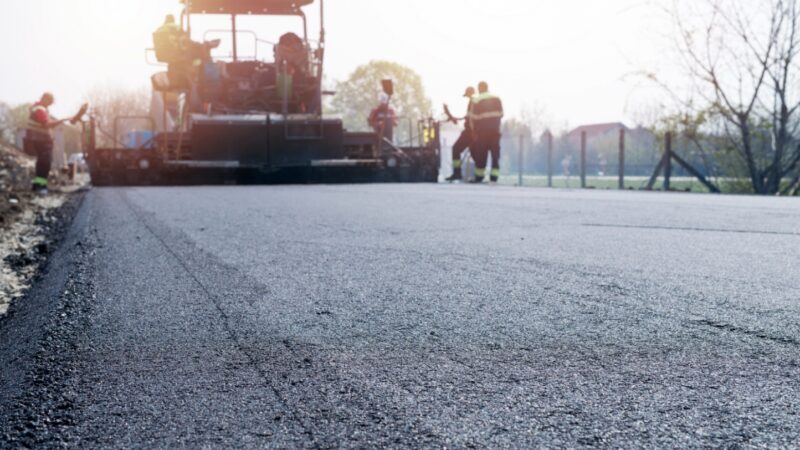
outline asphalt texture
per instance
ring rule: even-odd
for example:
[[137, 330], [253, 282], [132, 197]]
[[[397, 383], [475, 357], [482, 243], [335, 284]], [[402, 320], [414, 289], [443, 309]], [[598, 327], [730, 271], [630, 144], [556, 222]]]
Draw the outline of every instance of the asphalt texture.
[[463, 185], [366, 185], [356, 186], [227, 187], [95, 189], [88, 193], [69, 233], [29, 297], [0, 322], [2, 377], [0, 385], [0, 447], [141, 448], [300, 448], [763, 447], [800, 446], [800, 269], [800, 201], [790, 199], [633, 192], [545, 190]]

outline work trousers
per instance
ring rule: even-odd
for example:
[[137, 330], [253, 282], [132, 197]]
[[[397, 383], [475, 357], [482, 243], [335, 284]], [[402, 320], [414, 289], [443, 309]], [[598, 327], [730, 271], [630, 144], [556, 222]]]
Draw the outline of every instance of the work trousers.
[[485, 176], [488, 157], [491, 153], [492, 160], [491, 181], [498, 181], [500, 173], [500, 167], [499, 165], [501, 149], [500, 144], [501, 134], [498, 132], [494, 133], [485, 133], [479, 134], [471, 149], [473, 158], [476, 166], [476, 178], [481, 181]]
[[464, 130], [454, 144], [452, 148], [452, 161], [460, 160], [462, 155], [466, 150], [472, 146], [473, 142], [472, 133], [468, 130]]
[[36, 157], [35, 175], [34, 184], [39, 187], [46, 187], [52, 163], [53, 141], [48, 139], [26, 139], [25, 146], [29, 154]]
[[473, 145], [473, 141], [472, 132], [468, 130], [464, 130], [454, 144], [452, 148], [452, 161], [453, 163], [454, 175], [459, 176], [461, 168], [461, 157], [464, 152]]
[[[388, 118], [383, 128], [383, 137], [389, 141], [394, 143], [394, 125], [391, 118]], [[378, 128], [376, 131], [380, 132], [380, 121]]]

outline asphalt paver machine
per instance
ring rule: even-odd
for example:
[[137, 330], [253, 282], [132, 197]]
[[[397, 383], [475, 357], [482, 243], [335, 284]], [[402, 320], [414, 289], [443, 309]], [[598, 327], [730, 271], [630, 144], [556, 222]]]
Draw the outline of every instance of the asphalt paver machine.
[[[417, 126], [418, 138], [411, 146], [396, 146], [377, 132], [347, 132], [339, 118], [323, 116], [323, 96], [335, 93], [324, 92], [322, 87], [325, 50], [324, 0], [294, 0], [182, 0], [183, 12], [174, 27], [183, 41], [175, 47], [176, 36], [154, 36], [156, 60], [168, 64], [168, 70], [152, 76], [153, 97], [150, 116], [144, 117], [118, 117], [113, 120], [113, 131], [104, 131], [114, 144], [98, 146], [98, 128], [90, 121], [86, 148], [93, 185], [202, 184], [221, 182], [264, 183], [319, 182], [437, 182], [440, 162], [439, 124], [432, 120], [419, 120]], [[303, 31], [283, 33], [274, 43], [262, 38], [257, 31], [243, 27], [241, 22], [254, 23], [263, 19], [298, 20]], [[196, 23], [212, 16], [224, 19], [228, 27], [205, 30], [202, 41], [196, 42], [189, 37], [199, 35]], [[307, 9], [319, 6], [319, 38], [309, 39]], [[147, 122], [146, 132], [122, 132], [126, 121]], [[212, 51], [222, 40], [206, 38], [224, 36], [229, 55], [212, 57]], [[160, 39], [173, 39], [172, 46], [159, 44]], [[268, 22], [263, 30], [275, 30]]]

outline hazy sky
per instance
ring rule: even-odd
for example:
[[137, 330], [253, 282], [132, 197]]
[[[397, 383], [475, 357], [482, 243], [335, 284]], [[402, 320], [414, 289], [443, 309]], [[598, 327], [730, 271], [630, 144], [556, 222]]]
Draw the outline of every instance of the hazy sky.
[[[514, 116], [524, 108], [545, 108], [555, 125], [623, 120], [630, 123], [654, 91], [642, 88], [633, 73], [642, 70], [662, 70], [670, 66], [668, 24], [650, 0], [326, 0], [327, 76], [342, 80], [358, 65], [373, 59], [393, 60], [411, 66], [423, 76], [427, 91], [439, 111], [444, 100], [460, 111], [464, 86], [486, 79], [494, 92], [504, 97], [507, 111]], [[53, 90], [59, 101], [55, 113], [69, 113], [95, 84], [147, 86], [149, 74], [163, 69], [146, 64], [144, 48], [151, 47], [151, 32], [161, 24], [164, 14], [179, 11], [178, 0], [3, 0], [0, 4], [0, 35], [4, 51], [0, 82], [0, 102], [17, 103], [34, 100], [45, 90]], [[245, 25], [270, 40], [283, 29], [282, 23], [249, 21]], [[227, 20], [203, 23], [212, 28], [227, 27]], [[312, 31], [316, 32], [316, 14], [311, 14]]]

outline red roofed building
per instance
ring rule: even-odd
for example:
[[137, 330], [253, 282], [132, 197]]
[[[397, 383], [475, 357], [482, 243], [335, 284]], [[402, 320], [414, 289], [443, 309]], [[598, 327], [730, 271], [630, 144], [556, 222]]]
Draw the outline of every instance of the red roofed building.
[[585, 131], [588, 139], [606, 136], [610, 134], [618, 135], [620, 129], [630, 130], [622, 123], [616, 122], [614, 123], [593, 124], [580, 126], [571, 131], [567, 135], [569, 140], [575, 139], [580, 140], [581, 134]]

